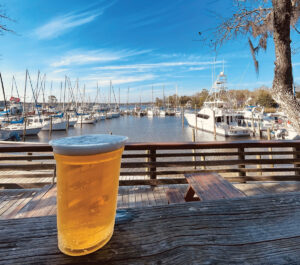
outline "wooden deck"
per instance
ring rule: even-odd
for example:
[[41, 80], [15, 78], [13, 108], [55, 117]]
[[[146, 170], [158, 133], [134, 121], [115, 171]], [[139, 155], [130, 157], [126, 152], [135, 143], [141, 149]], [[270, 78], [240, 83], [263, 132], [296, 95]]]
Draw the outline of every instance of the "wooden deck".
[[[28, 189], [20, 189], [0, 190], [0, 219], [20, 218], [41, 216], [54, 215], [56, 214], [56, 185], [48, 185], [42, 188]], [[172, 185], [161, 185], [156, 187], [146, 186], [124, 186], [119, 188], [118, 201], [118, 208], [139, 207], [143, 207], [169, 204], [166, 195], [166, 191], [171, 188], [177, 189], [184, 195], [188, 185], [184, 184], [174, 184]], [[289, 192], [300, 191], [300, 182], [251, 182], [253, 183], [241, 184], [234, 184], [234, 186], [244, 192], [248, 196]]]

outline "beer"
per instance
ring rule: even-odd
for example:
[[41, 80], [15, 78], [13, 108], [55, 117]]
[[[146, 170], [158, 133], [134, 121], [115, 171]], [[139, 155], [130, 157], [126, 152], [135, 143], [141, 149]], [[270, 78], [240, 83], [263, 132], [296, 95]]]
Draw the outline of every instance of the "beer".
[[117, 201], [119, 177], [121, 157], [123, 150], [123, 145], [127, 138], [125, 137], [106, 135], [88, 135], [90, 136], [71, 137], [52, 141], [55, 159], [57, 164], [57, 214], [58, 244], [59, 248], [63, 253], [74, 256], [87, 254], [93, 252], [106, 244], [110, 239], [113, 233]]

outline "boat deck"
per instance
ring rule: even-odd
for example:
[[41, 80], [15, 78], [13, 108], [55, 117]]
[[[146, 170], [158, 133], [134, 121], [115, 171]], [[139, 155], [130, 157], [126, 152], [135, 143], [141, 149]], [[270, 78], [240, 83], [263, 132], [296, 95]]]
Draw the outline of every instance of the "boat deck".
[[[39, 216], [56, 215], [56, 185], [47, 185], [42, 188], [22, 189], [10, 189], [0, 190], [0, 219], [21, 218]], [[176, 188], [184, 195], [187, 188], [187, 184], [174, 184], [172, 185], [161, 185], [156, 187], [146, 186], [123, 186], [119, 188], [118, 201], [118, 208], [139, 207], [143, 207], [168, 204], [166, 192], [169, 188]], [[270, 182], [253, 182], [244, 184], [236, 183], [234, 186], [244, 192], [248, 196], [289, 192], [300, 191], [300, 182], [291, 181], [281, 182]]]

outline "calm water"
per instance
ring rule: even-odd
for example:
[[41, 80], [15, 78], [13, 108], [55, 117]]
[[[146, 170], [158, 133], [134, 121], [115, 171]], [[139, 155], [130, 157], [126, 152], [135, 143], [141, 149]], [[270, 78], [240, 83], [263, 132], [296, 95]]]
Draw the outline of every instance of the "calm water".
[[[74, 127], [69, 129], [68, 133], [65, 131], [58, 131], [52, 132], [51, 140], [52, 139], [69, 136], [73, 136], [87, 134], [106, 134], [110, 133], [128, 136], [130, 142], [169, 142], [188, 141], [192, 141], [192, 130], [185, 121], [183, 128], [181, 117], [175, 117], [167, 116], [163, 118], [161, 117], [150, 117], [121, 116], [121, 117], [113, 119], [100, 121], [95, 124], [83, 124], [81, 129], [79, 124]], [[26, 141], [45, 142], [49, 141], [49, 131], [41, 131], [38, 136], [28, 137], [27, 136]], [[198, 130], [196, 134], [196, 141], [214, 141], [213, 134], [204, 132]], [[217, 135], [217, 140], [225, 140], [225, 138]]]

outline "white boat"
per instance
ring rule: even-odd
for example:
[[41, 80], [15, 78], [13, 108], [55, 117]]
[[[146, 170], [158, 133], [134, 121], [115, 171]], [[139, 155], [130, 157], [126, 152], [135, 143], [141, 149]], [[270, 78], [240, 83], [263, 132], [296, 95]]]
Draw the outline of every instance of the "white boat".
[[179, 117], [180, 115], [181, 117], [181, 111], [176, 110], [175, 112], [175, 116]]
[[67, 124], [67, 123], [66, 119], [62, 118], [58, 118], [52, 117], [52, 122], [51, 119], [49, 116], [41, 116], [40, 119], [41, 124], [42, 122], [43, 128], [42, 126], [42, 131], [49, 131], [50, 129], [53, 131], [59, 131], [66, 130]]
[[149, 117], [153, 117], [154, 115], [153, 109], [148, 109], [147, 112], [147, 116]]
[[117, 110], [115, 110], [111, 112], [112, 116], [112, 118], [116, 118], [120, 117], [120, 112]]
[[74, 127], [77, 122], [78, 118], [76, 117], [70, 117], [69, 120], [69, 127]]
[[112, 112], [107, 112], [106, 115], [106, 119], [112, 119]]
[[161, 117], [165, 117], [166, 115], [166, 111], [162, 110], [160, 110], [159, 115]]
[[250, 136], [250, 131], [246, 128], [241, 126], [241, 119], [243, 118], [240, 114], [229, 108], [229, 103], [222, 100], [216, 96], [226, 91], [225, 85], [227, 81], [226, 76], [222, 71], [219, 75], [212, 88], [211, 95], [204, 103], [203, 108], [197, 113], [185, 113], [185, 117], [189, 125], [194, 128], [226, 137], [231, 136], [237, 137], [240, 136]]
[[94, 124], [96, 123], [96, 119], [92, 116], [94, 115], [89, 114], [85, 114], [87, 115], [80, 115], [80, 117], [78, 119], [77, 124]]
[[[24, 130], [24, 124], [9, 124], [1, 129], [1, 131], [9, 133], [13, 133], [12, 132], [16, 133], [20, 136], [23, 136]], [[26, 132], [25, 136], [31, 136], [36, 135], [41, 131], [42, 127], [42, 125], [34, 124], [26, 124], [25, 131]]]
[[99, 113], [99, 120], [105, 120], [106, 119], [106, 115], [103, 113]]

